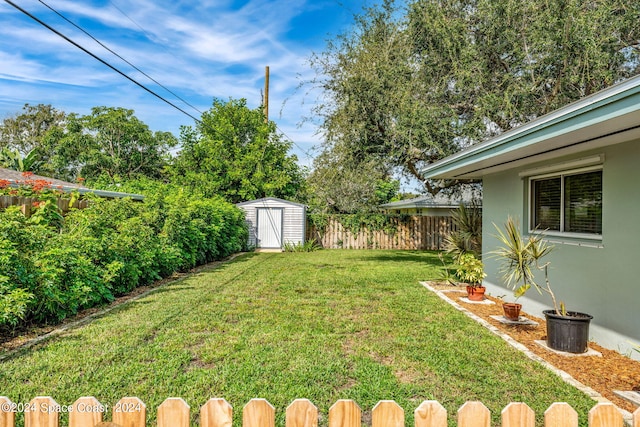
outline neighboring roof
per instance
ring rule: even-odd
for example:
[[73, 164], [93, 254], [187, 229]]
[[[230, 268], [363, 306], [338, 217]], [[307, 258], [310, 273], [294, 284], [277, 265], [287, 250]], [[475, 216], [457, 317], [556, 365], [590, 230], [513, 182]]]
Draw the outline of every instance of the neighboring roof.
[[468, 200], [453, 200], [449, 198], [441, 196], [424, 195], [419, 197], [382, 204], [379, 207], [386, 209], [402, 209], [425, 208], [457, 209], [461, 203], [468, 205], [472, 202]]
[[78, 191], [81, 194], [94, 194], [101, 197], [112, 198], [123, 198], [128, 197], [134, 200], [143, 200], [144, 196], [137, 194], [126, 193], [102, 190], [91, 189], [79, 184], [33, 174], [29, 178], [24, 177], [22, 172], [4, 168], [0, 168], [0, 179], [10, 181], [12, 187], [18, 187], [20, 182], [26, 179], [35, 180], [43, 180], [49, 182], [52, 187], [59, 189], [64, 192]]
[[40, 180], [45, 180], [51, 183], [52, 186], [57, 187], [59, 186], [73, 188], [86, 188], [81, 185], [76, 183], [72, 183], [60, 180], [42, 176], [38, 175], [32, 175], [28, 178], [25, 177], [22, 172], [4, 168], [0, 168], [0, 179], [8, 180], [13, 183], [17, 181], [24, 181], [25, 179]]
[[303, 208], [306, 208], [306, 205], [274, 197], [267, 197], [265, 198], [258, 199], [237, 203], [236, 206], [240, 206], [252, 204], [259, 204], [261, 203], [265, 205], [270, 201], [284, 203], [296, 206]]
[[493, 173], [542, 161], [640, 138], [640, 75], [617, 84], [566, 106], [528, 123], [427, 166], [422, 171], [426, 178], [438, 179], [442, 178], [477, 179], [489, 173]]

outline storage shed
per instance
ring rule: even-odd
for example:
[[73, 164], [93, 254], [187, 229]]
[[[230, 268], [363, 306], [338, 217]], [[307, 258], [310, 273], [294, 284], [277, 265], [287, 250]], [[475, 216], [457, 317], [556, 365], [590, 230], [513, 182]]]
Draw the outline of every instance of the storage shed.
[[246, 220], [249, 230], [248, 245], [252, 247], [267, 249], [283, 249], [286, 243], [297, 245], [304, 244], [306, 228], [306, 205], [283, 200], [278, 198], [269, 197], [250, 201], [238, 203], [237, 206], [246, 212]]

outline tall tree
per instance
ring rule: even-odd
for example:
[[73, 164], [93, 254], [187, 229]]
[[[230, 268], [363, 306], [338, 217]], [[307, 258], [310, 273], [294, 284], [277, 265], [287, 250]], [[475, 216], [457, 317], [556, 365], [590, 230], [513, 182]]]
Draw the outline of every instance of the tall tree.
[[58, 176], [65, 179], [74, 179], [80, 176], [89, 180], [104, 179], [113, 182], [144, 176], [152, 178], [161, 178], [170, 158], [170, 150], [177, 145], [177, 139], [170, 132], [154, 132], [134, 115], [133, 110], [109, 107], [93, 107], [91, 115], [81, 116], [74, 114], [68, 115], [65, 129], [49, 133], [48, 137], [51, 145], [55, 146], [56, 152], [50, 161]]
[[52, 107], [51, 105], [39, 104], [34, 106], [26, 103], [22, 108], [22, 112], [5, 118], [0, 126], [0, 149], [5, 147], [11, 150], [18, 150], [23, 156], [41, 146], [42, 139], [51, 128], [62, 125], [65, 120], [65, 113]]
[[378, 211], [379, 205], [390, 201], [398, 192], [400, 188], [400, 182], [392, 178], [391, 173], [379, 161], [358, 161], [349, 153], [339, 153], [339, 146], [334, 146], [333, 150], [324, 151], [314, 160], [313, 169], [307, 178], [309, 198], [308, 202], [310, 211], [318, 213], [358, 213]]
[[[323, 52], [312, 57], [310, 61], [318, 77], [311, 83], [323, 89], [327, 98], [317, 109], [326, 139], [324, 149], [350, 153], [360, 161], [375, 160], [392, 167], [400, 167], [404, 173], [423, 181], [420, 170], [423, 166], [470, 145], [520, 125], [532, 119], [640, 72], [640, 3], [621, 0], [585, 2], [581, 0], [413, 0], [399, 6], [392, 0], [386, 0], [382, 5], [370, 8], [357, 18], [353, 30], [339, 37]], [[439, 184], [426, 182], [427, 190], [434, 193], [441, 189]]]
[[206, 195], [221, 194], [233, 203], [264, 197], [276, 197], [300, 201], [304, 184], [303, 172], [297, 164], [297, 157], [288, 154], [292, 143], [283, 139], [276, 131], [275, 122], [267, 122], [261, 108], [249, 109], [244, 99], [224, 101], [215, 99], [212, 108], [203, 114], [201, 120], [195, 127], [184, 127], [181, 136], [181, 149], [171, 169], [176, 180], [199, 190]]
[[41, 104], [35, 105], [25, 104], [21, 112], [4, 119], [0, 125], [0, 164], [4, 167], [19, 170], [26, 170], [36, 173], [48, 174], [52, 172], [48, 166], [48, 161], [54, 153], [54, 148], [50, 146], [47, 140], [49, 133], [62, 127], [66, 120], [66, 114], [62, 111], [56, 109], [49, 105]]

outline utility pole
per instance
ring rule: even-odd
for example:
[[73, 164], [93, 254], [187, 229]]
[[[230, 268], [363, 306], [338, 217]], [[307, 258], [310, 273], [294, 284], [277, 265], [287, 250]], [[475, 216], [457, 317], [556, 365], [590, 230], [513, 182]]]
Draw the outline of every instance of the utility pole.
[[268, 122], [269, 110], [269, 66], [265, 66], [265, 79], [264, 100], [264, 110], [265, 122], [269, 123]]

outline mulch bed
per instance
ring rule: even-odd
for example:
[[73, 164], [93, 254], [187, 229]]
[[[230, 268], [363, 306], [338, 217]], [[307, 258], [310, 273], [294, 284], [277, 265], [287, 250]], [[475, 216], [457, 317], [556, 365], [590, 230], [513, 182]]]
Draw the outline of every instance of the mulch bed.
[[617, 351], [606, 349], [593, 342], [589, 342], [589, 348], [601, 353], [602, 357], [589, 356], [571, 357], [556, 354], [540, 346], [535, 340], [546, 340], [546, 324], [544, 319], [521, 311], [521, 315], [538, 323], [538, 326], [511, 325], [502, 323], [489, 316], [503, 315], [501, 300], [487, 295], [487, 298], [497, 303], [492, 305], [472, 304], [466, 303], [460, 299], [466, 296], [466, 292], [456, 293], [461, 287], [440, 283], [429, 283], [434, 288], [442, 291], [446, 296], [460, 305], [470, 312], [480, 317], [528, 348], [532, 352], [553, 366], [567, 373], [583, 384], [591, 388], [616, 405], [620, 408], [633, 413], [638, 407], [614, 394], [613, 390], [628, 390], [640, 391], [640, 362], [623, 355]]

